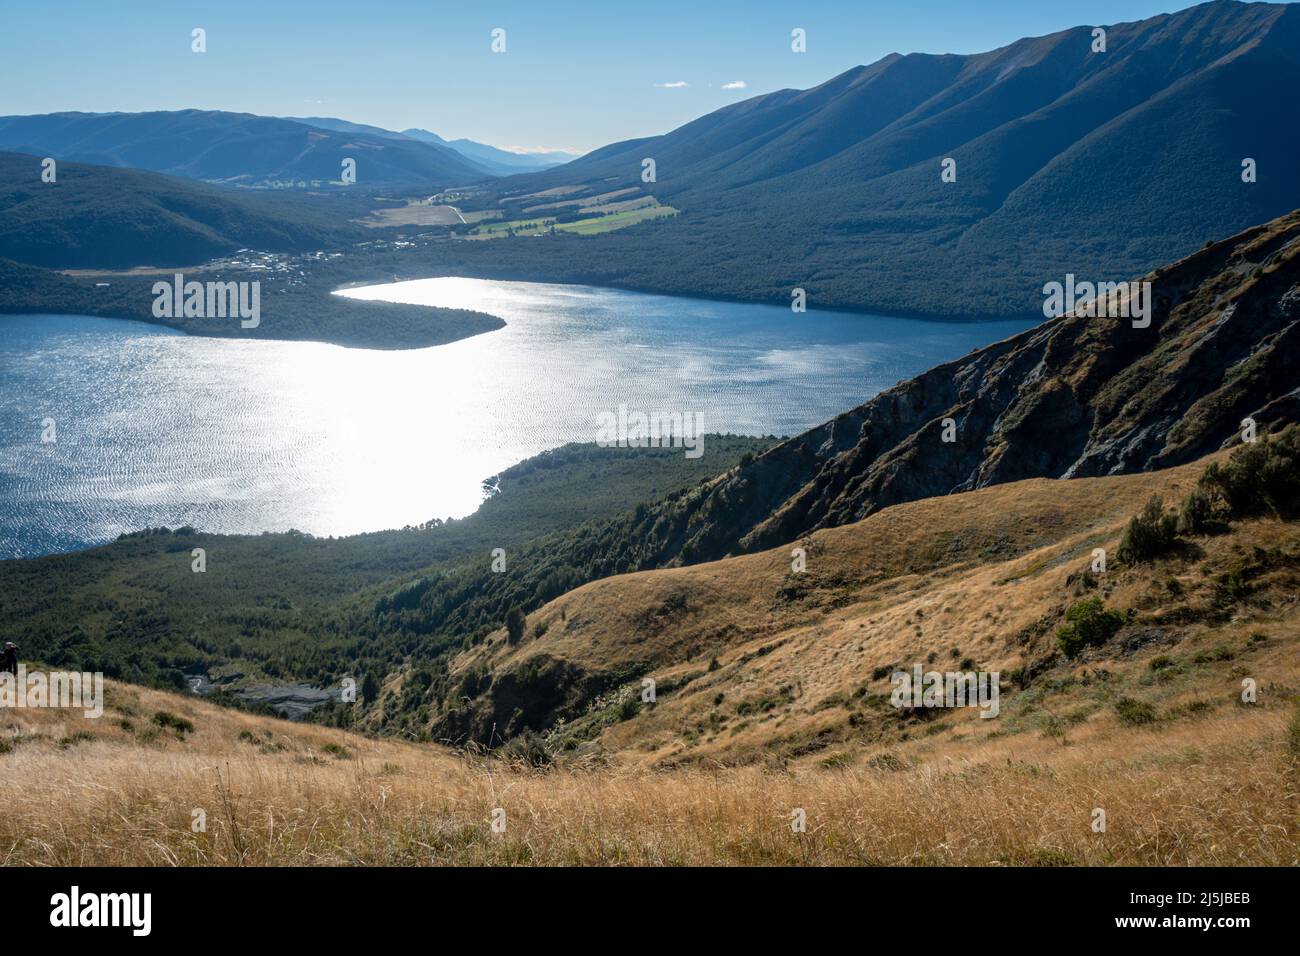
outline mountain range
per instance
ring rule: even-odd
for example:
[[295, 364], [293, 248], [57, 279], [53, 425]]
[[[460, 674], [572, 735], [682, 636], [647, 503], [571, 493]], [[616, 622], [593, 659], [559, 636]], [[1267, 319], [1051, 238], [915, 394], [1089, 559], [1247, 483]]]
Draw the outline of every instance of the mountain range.
[[425, 129], [413, 128], [404, 130], [401, 134], [410, 138], [451, 148], [498, 176], [504, 176], [540, 170], [564, 164], [573, 161], [576, 155], [560, 151], [545, 151], [525, 153], [512, 152], [463, 138], [449, 141]]
[[[8, 862], [29, 865], [697, 865], [1294, 865], [1300, 741], [1300, 313], [1300, 12], [1290, 5], [1217, 1], [1139, 22], [1068, 30], [976, 55], [893, 54], [811, 88], [758, 95], [659, 136], [613, 144], [574, 161], [323, 117], [281, 118], [211, 111], [0, 117], [0, 310], [38, 319], [86, 315], [159, 321], [190, 334], [247, 337], [227, 316], [152, 316], [152, 284], [184, 266], [191, 281], [264, 283], [269, 321], [246, 335], [374, 348], [422, 348], [500, 329], [493, 315], [332, 295], [339, 287], [434, 274], [577, 282], [778, 303], [773, 322], [800, 289], [811, 306], [976, 319], [1028, 315], [1044, 321], [895, 385], [794, 437], [701, 435], [701, 458], [676, 448], [567, 443], [486, 477], [482, 504], [471, 516], [335, 538], [293, 531], [222, 535], [189, 525], [133, 530], [102, 546], [53, 555], [43, 539], [0, 563], [0, 642], [16, 642], [26, 671], [108, 677], [101, 708], [19, 706], [0, 729], [0, 838]], [[67, 436], [88, 420], [24, 398], [7, 454], [30, 455], [47, 410]], [[1104, 310], [1087, 294], [1049, 309], [1051, 283], [1123, 282]], [[336, 348], [303, 365], [281, 348], [281, 368], [328, 390]], [[345, 157], [357, 158], [359, 189], [333, 189]], [[413, 442], [432, 410], [409, 400]], [[57, 157], [57, 180], [42, 181], [41, 157]], [[257, 402], [229, 403], [257, 428]], [[562, 228], [587, 219], [603, 228], [585, 236]]]
[[[359, 183], [378, 193], [407, 199], [458, 186], [457, 215], [518, 221], [579, 214], [584, 206], [614, 211], [656, 202], [676, 213], [596, 235], [554, 234], [535, 242], [439, 242], [402, 253], [401, 271], [598, 284], [686, 295], [788, 303], [795, 289], [804, 289], [809, 307], [970, 319], [1041, 315], [1044, 285], [1073, 273], [1090, 281], [1124, 281], [1220, 238], [1300, 207], [1300, 180], [1289, 174], [1300, 148], [1300, 15], [1294, 5], [1215, 0], [1186, 10], [1104, 28], [1104, 49], [1089, 25], [1026, 39], [977, 55], [892, 54], [807, 90], [781, 90], [727, 106], [663, 135], [617, 143], [544, 171], [504, 175], [538, 160], [414, 129], [398, 132], [331, 118], [288, 119], [196, 110], [133, 114], [70, 113], [0, 118], [0, 149], [240, 185], [336, 182], [342, 157], [356, 158]], [[423, 220], [420, 230], [468, 231]], [[654, 159], [655, 176], [642, 182], [645, 159]]]
[[575, 154], [556, 151], [545, 151], [534, 153], [516, 153], [463, 138], [449, 140], [425, 129], [411, 128], [396, 132], [378, 127], [327, 117], [285, 117], [296, 122], [340, 132], [360, 134], [395, 140], [410, 139], [454, 150], [488, 173], [499, 176], [538, 171], [568, 162], [576, 158]]
[[492, 177], [486, 169], [450, 147], [416, 140], [373, 127], [332, 121], [340, 128], [323, 127], [324, 120], [309, 122], [239, 113], [187, 109], [173, 112], [119, 113], [66, 113], [0, 117], [0, 149], [98, 165], [134, 167], [191, 179], [243, 186], [320, 185], [339, 182], [344, 158], [355, 159], [357, 182], [369, 187], [425, 190], [480, 181]]
[[[1171, 14], [1105, 27], [1105, 51], [1099, 51], [1090, 25], [1026, 39], [980, 55], [892, 54], [807, 90], [781, 90], [727, 106], [663, 135], [613, 144], [557, 169], [498, 182], [494, 187], [524, 207], [542, 191], [564, 187], [569, 197], [634, 187], [681, 211], [673, 218], [586, 242], [577, 256], [569, 240], [456, 250], [458, 266], [562, 276], [676, 293], [789, 302], [793, 287], [805, 288], [811, 307], [842, 307], [890, 313], [979, 317], [1037, 314], [1043, 285], [1070, 272], [1096, 279], [1125, 279], [1187, 254], [1203, 244], [1300, 207], [1300, 179], [1290, 174], [1300, 150], [1300, 9], [1293, 5], [1218, 0]], [[641, 181], [645, 159], [655, 162], [654, 182]], [[1244, 181], [1250, 159], [1255, 181]], [[944, 181], [946, 159], [955, 179]]]

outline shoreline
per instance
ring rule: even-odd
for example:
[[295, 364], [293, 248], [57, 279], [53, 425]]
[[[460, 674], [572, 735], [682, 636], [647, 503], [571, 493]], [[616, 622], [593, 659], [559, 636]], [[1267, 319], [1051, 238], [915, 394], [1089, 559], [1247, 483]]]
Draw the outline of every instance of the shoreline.
[[146, 322], [194, 336], [249, 341], [316, 342], [344, 347], [391, 351], [430, 348], [506, 327], [500, 317], [470, 310], [347, 299], [331, 294], [340, 284], [300, 270], [295, 274], [223, 269], [210, 263], [205, 269], [182, 274], [195, 281], [255, 281], [261, 284], [262, 312], [259, 326], [243, 330], [238, 319], [164, 318], [153, 315], [153, 285], [160, 275], [174, 275], [176, 270], [118, 273], [116, 278], [69, 276], [63, 273], [0, 259], [0, 315], [63, 315]]
[[[189, 524], [148, 526], [121, 532], [113, 538], [95, 542], [85, 542], [81, 546], [26, 555], [0, 556], [0, 565], [80, 556], [111, 547], [134, 537], [144, 537], [154, 533], [182, 534], [197, 539], [228, 539], [298, 538], [337, 543], [356, 542], [369, 537], [426, 533], [437, 529], [426, 524], [371, 529], [343, 535], [319, 535], [293, 528], [273, 530], [264, 528], [250, 531], [228, 532], [204, 530]], [[514, 462], [483, 481], [498, 478], [569, 447], [598, 448], [595, 442], [566, 442]], [[481, 515], [485, 504], [500, 497], [502, 493], [498, 485], [493, 494], [485, 494], [474, 510], [459, 518], [439, 519], [443, 528], [472, 520]], [[739, 438], [768, 441], [774, 444], [787, 440], [790, 436], [705, 433], [705, 439]]]
[[[317, 268], [295, 268], [307, 264], [295, 258], [289, 271], [271, 273], [238, 268], [221, 259], [183, 269], [147, 265], [118, 270], [94, 269], [57, 270], [0, 261], [0, 314], [60, 314], [143, 321], [193, 335], [215, 338], [316, 342], [344, 347], [392, 351], [436, 347], [506, 326], [504, 318], [483, 312], [337, 295], [354, 289], [441, 278], [452, 278], [584, 288], [693, 301], [790, 309], [790, 302], [760, 297], [665, 289], [648, 284], [607, 279], [542, 278], [528, 270], [472, 266], [461, 262], [454, 268], [431, 263], [421, 266], [404, 261], [409, 253], [389, 256], [383, 263], [365, 261], [378, 256], [343, 254], [340, 258], [323, 260]], [[147, 305], [153, 301], [147, 289], [158, 277], [174, 275], [178, 271], [199, 281], [240, 279], [264, 282], [264, 301], [290, 319], [290, 328], [277, 327], [271, 314], [256, 331], [237, 327], [208, 327], [205, 320], [164, 319], [153, 316]], [[1039, 316], [953, 314], [945, 315], [906, 310], [870, 310], [833, 304], [821, 305], [810, 299], [807, 312], [847, 317], [914, 321], [937, 325], [980, 325], [997, 322], [1037, 323]], [[25, 297], [9, 300], [13, 283], [5, 283], [5, 266], [17, 267], [36, 286]], [[442, 322], [429, 323], [431, 315]]]

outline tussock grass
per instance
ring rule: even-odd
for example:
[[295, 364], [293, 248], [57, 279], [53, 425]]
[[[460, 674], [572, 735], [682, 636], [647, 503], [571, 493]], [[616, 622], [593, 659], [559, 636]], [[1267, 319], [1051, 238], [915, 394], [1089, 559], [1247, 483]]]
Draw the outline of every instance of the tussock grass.
[[[193, 734], [143, 736], [119, 727], [114, 715], [94, 722], [50, 712], [7, 712], [0, 728], [13, 747], [0, 756], [0, 860], [9, 865], [427, 865], [478, 864], [807, 865], [985, 864], [1294, 865], [1300, 860], [1296, 842], [1298, 764], [1288, 749], [1290, 709], [1227, 709], [1194, 725], [1157, 732], [1135, 727], [1064, 748], [1034, 736], [995, 740], [913, 761], [775, 771], [755, 766], [661, 770], [632, 766], [533, 772], [424, 745], [378, 740], [241, 714], [156, 692], [131, 689], [115, 693], [115, 701], [140, 711], [169, 710], [194, 723]], [[796, 807], [806, 810], [807, 832], [792, 833], [789, 816]], [[489, 819], [497, 806], [506, 810], [506, 831], [493, 834]], [[61, 750], [57, 740], [83, 730], [95, 737]], [[1106, 809], [1106, 833], [1090, 829], [1094, 807]], [[206, 832], [192, 831], [193, 810], [206, 812]], [[344, 746], [353, 759], [334, 756]]]

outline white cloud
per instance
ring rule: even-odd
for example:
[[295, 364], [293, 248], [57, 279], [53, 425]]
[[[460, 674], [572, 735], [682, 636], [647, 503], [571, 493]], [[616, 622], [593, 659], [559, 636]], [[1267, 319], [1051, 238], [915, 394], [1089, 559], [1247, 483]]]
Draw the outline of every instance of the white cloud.
[[741, 80], [737, 80], [723, 84], [722, 89], [726, 90], [733, 89], [745, 89], [747, 85], [745, 81]]
[[686, 81], [675, 81], [671, 82], [654, 84], [656, 88], [664, 88], [668, 89], [685, 88], [689, 85]]

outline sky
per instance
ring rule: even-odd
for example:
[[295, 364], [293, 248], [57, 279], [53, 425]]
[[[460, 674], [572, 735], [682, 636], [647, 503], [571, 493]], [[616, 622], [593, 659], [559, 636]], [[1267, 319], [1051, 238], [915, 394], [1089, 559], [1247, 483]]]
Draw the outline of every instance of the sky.
[[[619, 140], [662, 133], [724, 105], [777, 89], [812, 87], [853, 66], [872, 62], [891, 52], [975, 53], [1065, 28], [1136, 20], [1194, 5], [1178, 0], [805, 0], [796, 3], [728, 0], [607, 0], [581, 3], [552, 0], [507, 3], [358, 0], [208, 0], [0, 0], [0, 114], [201, 108], [284, 116], [331, 116], [392, 129], [423, 127], [450, 139], [463, 137], [510, 149], [586, 151]], [[791, 52], [791, 30], [806, 30], [807, 52]], [[191, 51], [193, 29], [206, 31], [206, 53]], [[492, 52], [492, 32], [504, 29], [505, 52]]]

